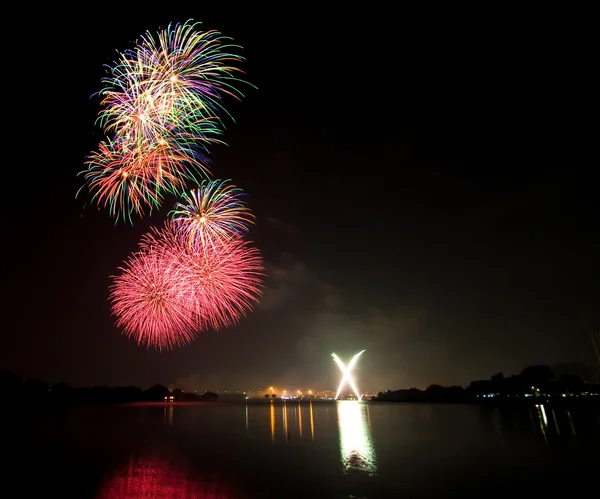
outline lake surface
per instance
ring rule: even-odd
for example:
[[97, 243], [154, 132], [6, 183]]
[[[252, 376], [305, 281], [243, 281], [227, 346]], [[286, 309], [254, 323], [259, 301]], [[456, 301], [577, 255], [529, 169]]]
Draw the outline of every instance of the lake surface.
[[4, 490], [14, 490], [4, 497], [67, 497], [109, 499], [158, 498], [349, 498], [428, 497], [574, 497], [595, 495], [600, 467], [600, 411], [596, 409], [554, 410], [548, 407], [509, 409], [464, 405], [384, 403], [350, 401], [303, 403], [276, 401], [272, 403], [141, 404], [126, 406], [83, 406], [51, 411], [23, 422], [5, 423], [4, 456], [10, 456], [8, 466], [3, 466]]

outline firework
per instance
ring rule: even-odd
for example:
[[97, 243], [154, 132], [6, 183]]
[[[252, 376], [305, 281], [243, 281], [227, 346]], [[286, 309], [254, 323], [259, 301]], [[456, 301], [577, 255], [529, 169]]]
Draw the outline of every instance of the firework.
[[187, 255], [184, 271], [188, 276], [182, 281], [186, 287], [185, 295], [189, 302], [195, 304], [198, 320], [207, 326], [217, 330], [239, 323], [240, 319], [248, 314], [261, 296], [264, 273], [262, 256], [259, 250], [240, 238], [235, 238], [228, 241], [203, 247], [200, 251], [186, 245]]
[[[102, 207], [109, 209], [109, 213], [112, 218], [132, 221], [132, 215], [136, 214], [141, 217], [162, 205], [166, 193], [174, 194], [185, 186], [188, 181], [195, 181], [198, 173], [208, 175], [209, 171], [200, 160], [191, 159], [200, 156], [200, 152], [187, 149], [180, 146], [174, 147], [172, 143], [166, 141], [150, 144], [115, 139], [101, 142], [97, 151], [90, 154], [85, 162], [87, 169], [80, 173], [85, 178], [85, 183], [92, 195], [92, 200]], [[193, 169], [188, 168], [189, 163], [195, 165]]]
[[359, 401], [363, 398], [354, 382], [351, 372], [355, 365], [358, 359], [365, 350], [362, 350], [353, 356], [353, 357], [346, 367], [343, 363], [335, 353], [331, 354], [334, 360], [340, 369], [343, 373], [342, 381], [341, 381], [336, 394], [335, 398], [338, 398], [345, 384], [348, 383], [354, 392]]
[[264, 273], [261, 253], [248, 242], [238, 238], [200, 248], [191, 247], [180, 238], [173, 223], [168, 220], [161, 229], [153, 228], [141, 238], [138, 251], [131, 256], [119, 276], [115, 277], [111, 289], [112, 312], [117, 318], [116, 325], [123, 328], [126, 335], [135, 339], [141, 344], [151, 345], [161, 349], [168, 349], [188, 343], [199, 333], [210, 328], [217, 330], [234, 325], [251, 310], [261, 296]]
[[243, 236], [254, 222], [255, 218], [244, 199], [244, 194], [242, 190], [226, 181], [216, 180], [212, 181], [203, 181], [198, 188], [183, 194], [183, 201], [176, 204], [170, 215], [178, 233], [186, 243], [197, 249], [202, 247], [219, 245], [237, 237]]
[[171, 24], [155, 36], [147, 31], [136, 46], [119, 54], [116, 62], [106, 67], [108, 75], [102, 79], [101, 108], [97, 122], [108, 136], [113, 137], [99, 145], [99, 150], [90, 154], [86, 160], [87, 170], [82, 172], [95, 201], [102, 207], [109, 207], [111, 217], [132, 221], [132, 213], [141, 216], [162, 204], [165, 193], [176, 193], [182, 191], [190, 180], [197, 184], [200, 178], [209, 176], [207, 161], [210, 145], [224, 143], [220, 137], [224, 129], [222, 115], [227, 113], [224, 106], [224, 97], [229, 96], [239, 100], [243, 95], [237, 88], [242, 72], [236, 65], [244, 59], [233, 53], [237, 47], [217, 31], [203, 31], [199, 29], [200, 23], [188, 21], [184, 23]]
[[184, 23], [171, 24], [155, 35], [149, 32], [145, 33], [135, 48], [126, 50], [112, 66], [107, 66], [108, 76], [102, 79], [104, 88], [99, 92], [103, 109], [99, 116], [99, 122], [104, 129], [119, 134], [142, 135], [147, 138], [161, 136], [164, 129], [181, 132], [191, 132], [199, 138], [221, 133], [223, 126], [220, 116], [227, 113], [223, 103], [225, 96], [239, 100], [243, 95], [236, 85], [241, 82], [248, 83], [239, 77], [244, 72], [236, 65], [244, 59], [232, 51], [241, 48], [230, 43], [230, 39], [215, 30], [206, 31], [200, 30], [200, 23], [188, 21]]
[[110, 299], [112, 303], [112, 312], [116, 317], [116, 325], [122, 328], [126, 336], [135, 339], [137, 343], [162, 349], [170, 349], [190, 342], [196, 335], [200, 327], [196, 319], [194, 308], [182, 299], [181, 290], [182, 275], [177, 259], [163, 251], [162, 246], [148, 245], [131, 255], [119, 275], [115, 276], [110, 291]]
[[191, 246], [184, 241], [177, 232], [177, 228], [172, 221], [167, 220], [161, 229], [153, 229], [143, 237], [140, 245], [142, 249], [150, 250], [156, 248], [161, 252], [163, 261], [168, 261], [177, 268], [180, 303], [185, 303], [185, 307], [194, 311], [196, 321], [204, 331], [209, 328], [218, 330], [235, 324], [251, 310], [262, 294], [262, 280], [264, 276], [263, 260], [260, 251], [252, 246], [250, 242], [237, 238], [221, 240], [214, 244], [202, 246]]

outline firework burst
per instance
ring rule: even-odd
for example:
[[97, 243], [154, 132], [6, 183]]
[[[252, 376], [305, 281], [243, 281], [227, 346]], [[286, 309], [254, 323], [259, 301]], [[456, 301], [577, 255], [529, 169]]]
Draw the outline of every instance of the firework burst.
[[186, 278], [182, 281], [185, 288], [184, 294], [189, 302], [195, 305], [198, 318], [205, 325], [216, 330], [235, 325], [250, 312], [261, 297], [264, 272], [262, 256], [259, 250], [240, 238], [235, 238], [225, 242], [206, 246], [200, 250], [187, 247], [185, 268]]
[[110, 300], [112, 304], [112, 312], [116, 319], [116, 326], [123, 328], [125, 335], [136, 340], [138, 344], [155, 347], [160, 350], [173, 348], [191, 342], [200, 327], [193, 307], [182, 299], [181, 290], [181, 269], [177, 260], [166, 254], [160, 246], [147, 245], [143, 249], [131, 255], [119, 275], [115, 276], [110, 291]]
[[162, 204], [165, 193], [178, 193], [190, 182], [198, 183], [199, 179], [209, 177], [208, 158], [209, 146], [224, 143], [220, 137], [224, 129], [222, 115], [227, 113], [223, 103], [227, 96], [239, 100], [243, 95], [237, 88], [242, 72], [236, 65], [244, 59], [233, 53], [237, 47], [217, 31], [201, 31], [199, 23], [190, 21], [183, 23], [171, 24], [156, 35], [147, 32], [136, 46], [123, 52], [112, 65], [107, 65], [108, 76], [102, 79], [103, 88], [98, 94], [102, 100], [97, 122], [110, 139], [100, 144], [98, 150], [89, 155], [86, 162], [87, 170], [82, 172], [93, 199], [99, 206], [108, 207], [113, 218], [131, 221], [133, 213], [143, 216]]
[[[114, 65], [107, 68], [108, 76], [102, 80], [105, 87], [100, 92], [104, 109], [99, 118], [104, 128], [119, 131], [132, 129], [127, 125], [133, 122], [142, 123], [144, 128], [154, 121], [160, 128], [167, 127], [185, 128], [191, 123], [208, 123], [193, 118], [199, 116], [221, 122], [218, 117], [227, 112], [223, 103], [225, 95], [238, 100], [244, 96], [236, 85], [246, 82], [240, 77], [244, 72], [237, 66], [244, 59], [233, 52], [241, 47], [230, 44], [231, 40], [215, 30], [203, 31], [199, 22], [188, 21], [184, 23], [169, 24], [167, 29], [159, 31], [156, 36], [149, 32], [145, 33], [135, 48], [125, 51]], [[195, 134], [201, 136], [216, 132], [217, 128], [204, 128], [200, 125]]]
[[215, 180], [213, 181], [202, 181], [198, 188], [182, 195], [182, 202], [178, 202], [170, 213], [171, 218], [178, 233], [184, 241], [197, 250], [209, 246], [214, 247], [246, 234], [255, 221], [255, 217], [245, 202], [243, 190], [226, 181]]
[[168, 349], [188, 343], [199, 333], [210, 328], [217, 330], [233, 325], [250, 312], [261, 296], [264, 271], [261, 252], [239, 237], [199, 249], [184, 243], [178, 235], [172, 222], [167, 221], [161, 229], [154, 228], [142, 237], [138, 251], [131, 256], [119, 275], [115, 277], [111, 289], [112, 314], [117, 318], [116, 323], [128, 337], [134, 338], [139, 344], [151, 345], [161, 349]]

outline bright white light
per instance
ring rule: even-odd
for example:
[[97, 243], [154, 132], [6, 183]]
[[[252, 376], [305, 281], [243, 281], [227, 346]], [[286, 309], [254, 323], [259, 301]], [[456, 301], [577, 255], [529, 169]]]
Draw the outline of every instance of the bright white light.
[[333, 358], [336, 363], [340, 368], [343, 374], [342, 380], [338, 388], [335, 398], [338, 398], [345, 383], [347, 382], [350, 386], [360, 401], [362, 397], [351, 375], [351, 372], [360, 356], [366, 350], [363, 350], [354, 355], [354, 356], [346, 367], [335, 353], [331, 354]]
[[376, 472], [376, 461], [373, 441], [371, 435], [367, 420], [367, 414], [368, 406], [357, 401], [337, 401], [338, 422], [340, 434], [340, 449], [342, 465], [346, 471], [353, 470], [370, 472], [371, 474]]

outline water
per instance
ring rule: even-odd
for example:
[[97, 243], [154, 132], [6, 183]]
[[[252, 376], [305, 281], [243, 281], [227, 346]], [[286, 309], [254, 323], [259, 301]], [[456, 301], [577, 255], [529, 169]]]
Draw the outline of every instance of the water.
[[561, 410], [544, 407], [499, 410], [482, 406], [360, 402], [351, 401], [303, 403], [277, 401], [256, 403], [150, 404], [110, 407], [73, 407], [5, 424], [6, 436], [4, 448], [9, 464], [3, 466], [3, 482], [10, 484], [11, 493], [5, 497], [66, 497], [106, 499], [161, 498], [322, 498], [457, 497], [541, 497], [576, 496], [595, 486], [593, 477], [600, 469], [600, 411], [593, 409]]

